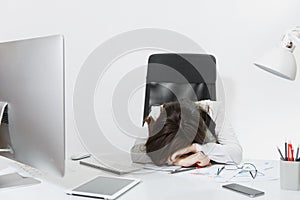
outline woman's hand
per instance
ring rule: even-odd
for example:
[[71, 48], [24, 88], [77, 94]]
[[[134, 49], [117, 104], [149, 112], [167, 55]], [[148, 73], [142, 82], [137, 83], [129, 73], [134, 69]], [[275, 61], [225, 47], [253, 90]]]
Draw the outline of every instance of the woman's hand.
[[[193, 143], [193, 144], [185, 148], [181, 149], [177, 151], [170, 157], [170, 161], [171, 161], [173, 165], [183, 166], [186, 167], [191, 166], [196, 164], [199, 166], [206, 166], [210, 164], [210, 159], [205, 155], [201, 152], [197, 152], [196, 147], [196, 143]], [[192, 155], [187, 155], [187, 154], [191, 154]], [[186, 155], [188, 156], [185, 156]]]
[[193, 144], [185, 148], [179, 150], [172, 154], [170, 158], [171, 161], [174, 162], [180, 157], [186, 154], [193, 153], [197, 153], [196, 148], [196, 143], [193, 143]]
[[173, 165], [181, 166], [186, 167], [188, 167], [196, 164], [197, 165], [202, 167], [210, 165], [210, 159], [205, 155], [201, 152], [196, 152], [198, 153], [195, 153], [186, 157], [183, 157], [183, 156], [176, 159], [174, 163], [173, 161]]

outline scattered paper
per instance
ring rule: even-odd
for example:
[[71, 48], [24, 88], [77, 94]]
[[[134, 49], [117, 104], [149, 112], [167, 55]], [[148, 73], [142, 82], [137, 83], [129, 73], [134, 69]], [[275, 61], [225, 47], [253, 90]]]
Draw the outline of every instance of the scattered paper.
[[219, 169], [225, 165], [214, 165], [207, 167], [199, 169], [193, 170], [195, 171], [188, 173], [192, 175], [211, 177], [209, 178], [213, 178], [216, 182], [251, 182], [255, 181], [256, 182], [263, 181], [278, 180], [279, 178], [278, 170], [270, 163], [268, 162], [263, 162], [265, 163], [261, 163], [255, 164], [257, 170], [257, 174], [254, 180], [253, 177], [252, 179], [250, 172], [242, 169], [230, 170], [222, 170], [220, 174], [218, 175], [217, 176], [218, 169]]

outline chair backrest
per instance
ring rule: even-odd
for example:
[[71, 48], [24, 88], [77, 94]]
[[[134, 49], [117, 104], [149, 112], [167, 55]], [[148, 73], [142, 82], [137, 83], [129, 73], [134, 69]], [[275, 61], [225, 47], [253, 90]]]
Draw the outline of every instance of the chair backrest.
[[167, 102], [174, 101], [185, 98], [196, 101], [207, 99], [216, 100], [216, 60], [214, 56], [206, 54], [154, 54], [149, 57], [146, 81], [146, 87], [144, 109], [144, 120], [150, 112], [151, 106], [160, 105]]

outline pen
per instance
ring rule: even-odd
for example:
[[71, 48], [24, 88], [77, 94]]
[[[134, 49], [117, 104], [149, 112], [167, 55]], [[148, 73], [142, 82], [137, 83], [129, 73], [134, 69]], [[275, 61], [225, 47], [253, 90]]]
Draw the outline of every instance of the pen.
[[296, 161], [298, 161], [299, 148], [299, 147], [298, 145], [297, 150], [295, 160]]
[[215, 175], [219, 175], [221, 172], [225, 167], [224, 165], [223, 167], [219, 169], [218, 167], [217, 174]]
[[287, 151], [287, 142], [285, 140], [285, 160], [287, 161], [288, 160], [287, 153], [288, 149]]
[[288, 142], [288, 159], [286, 160], [291, 161], [291, 151], [292, 147], [291, 142]]
[[278, 146], [276, 146], [281, 158], [281, 160], [285, 160]]
[[175, 174], [176, 173], [188, 171], [196, 169], [197, 168], [193, 167], [191, 168], [180, 168], [170, 172], [170, 174]]
[[294, 153], [294, 149], [292, 148], [291, 148], [291, 161], [294, 161], [294, 155], [293, 157]]

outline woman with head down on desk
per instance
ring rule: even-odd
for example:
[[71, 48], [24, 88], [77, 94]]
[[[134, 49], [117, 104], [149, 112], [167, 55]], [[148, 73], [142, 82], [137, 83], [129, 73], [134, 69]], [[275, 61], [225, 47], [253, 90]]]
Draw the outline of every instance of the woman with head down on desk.
[[153, 163], [160, 166], [165, 164], [170, 165], [174, 165], [186, 167], [193, 166], [205, 166], [210, 165], [211, 161], [219, 163], [227, 163], [229, 162], [240, 163], [242, 159], [242, 148], [229, 122], [225, 118], [225, 112], [220, 102], [206, 100], [195, 102], [185, 99], [178, 102], [169, 102], [152, 109], [149, 115], [145, 120], [148, 125], [148, 131], [149, 135], [147, 140], [138, 138], [131, 150], [131, 155], [133, 162], [142, 163]]

